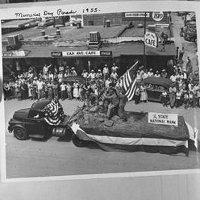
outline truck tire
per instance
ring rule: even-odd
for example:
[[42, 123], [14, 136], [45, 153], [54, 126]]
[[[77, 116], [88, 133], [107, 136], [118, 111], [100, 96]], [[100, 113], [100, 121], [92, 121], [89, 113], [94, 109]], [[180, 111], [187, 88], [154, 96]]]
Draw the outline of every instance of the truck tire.
[[80, 140], [74, 133], [72, 136], [72, 141], [75, 146], [80, 147], [85, 147], [86, 145], [86, 141]]
[[19, 140], [25, 140], [29, 137], [28, 136], [26, 129], [22, 127], [14, 127], [13, 132], [14, 132], [14, 136]]

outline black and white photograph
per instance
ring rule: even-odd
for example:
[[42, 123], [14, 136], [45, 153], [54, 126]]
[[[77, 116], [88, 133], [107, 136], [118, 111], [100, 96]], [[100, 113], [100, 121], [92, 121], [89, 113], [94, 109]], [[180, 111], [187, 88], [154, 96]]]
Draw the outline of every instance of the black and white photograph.
[[78, 14], [73, 10], [66, 12], [61, 9], [57, 9], [57, 16], [51, 15], [51, 11], [45, 11], [48, 17], [41, 16], [37, 13], [25, 16], [21, 13], [15, 13], [16, 19], [1, 19], [2, 47], [3, 86], [3, 98], [5, 121], [5, 139], [6, 179], [45, 177], [92, 175], [98, 174], [129, 173], [177, 170], [191, 170], [200, 168], [198, 147], [200, 143], [199, 135], [200, 101], [199, 69], [197, 39], [196, 15], [195, 11], [134, 11], [130, 11], [103, 13], [95, 6], [91, 8], [85, 8], [82, 14]]

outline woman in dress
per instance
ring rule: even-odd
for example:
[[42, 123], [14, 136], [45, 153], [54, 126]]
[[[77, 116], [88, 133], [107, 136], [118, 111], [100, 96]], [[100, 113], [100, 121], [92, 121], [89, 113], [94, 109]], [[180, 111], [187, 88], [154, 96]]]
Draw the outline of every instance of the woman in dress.
[[145, 102], [146, 104], [147, 100], [147, 96], [146, 87], [143, 83], [140, 85], [140, 96], [141, 94], [140, 99], [141, 102]]
[[169, 95], [170, 107], [173, 108], [175, 104], [176, 98], [176, 87], [177, 86], [173, 85], [169, 87]]
[[140, 91], [140, 87], [138, 86], [136, 86], [135, 95], [135, 104], [138, 104], [140, 101], [140, 95], [141, 97]]
[[84, 92], [83, 85], [82, 83], [79, 87], [79, 93], [80, 101], [84, 101]]
[[79, 84], [77, 80], [75, 83], [74, 81], [73, 88], [73, 97], [77, 100], [79, 97]]
[[53, 85], [51, 80], [50, 79], [47, 85], [48, 89], [48, 99], [52, 100], [53, 98]]
[[29, 97], [32, 101], [33, 97], [32, 96], [33, 84], [31, 79], [30, 78], [27, 84], [28, 86], [28, 99]]
[[176, 100], [175, 104], [176, 108], [180, 107], [182, 103], [182, 101], [181, 103], [182, 92], [178, 89], [176, 93]]

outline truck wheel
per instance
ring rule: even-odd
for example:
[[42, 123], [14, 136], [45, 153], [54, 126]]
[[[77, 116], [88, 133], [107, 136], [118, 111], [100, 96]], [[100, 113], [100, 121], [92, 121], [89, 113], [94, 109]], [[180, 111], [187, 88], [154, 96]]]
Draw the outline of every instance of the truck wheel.
[[14, 130], [14, 136], [19, 140], [26, 140], [28, 138], [27, 131], [26, 132], [25, 128], [21, 127], [15, 127]]
[[78, 147], [82, 147], [86, 146], [86, 142], [82, 140], [80, 140], [74, 133], [72, 136], [72, 141], [74, 144], [74, 145]]

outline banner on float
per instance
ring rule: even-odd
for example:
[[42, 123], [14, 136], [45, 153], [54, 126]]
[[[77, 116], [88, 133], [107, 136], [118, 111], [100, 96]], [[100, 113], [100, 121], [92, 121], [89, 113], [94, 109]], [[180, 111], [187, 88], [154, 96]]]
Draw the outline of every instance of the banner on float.
[[172, 126], [172, 125], [174, 126], [178, 126], [178, 115], [176, 114], [165, 114], [159, 113], [149, 112], [148, 115], [148, 123], [157, 124], [169, 125]]

